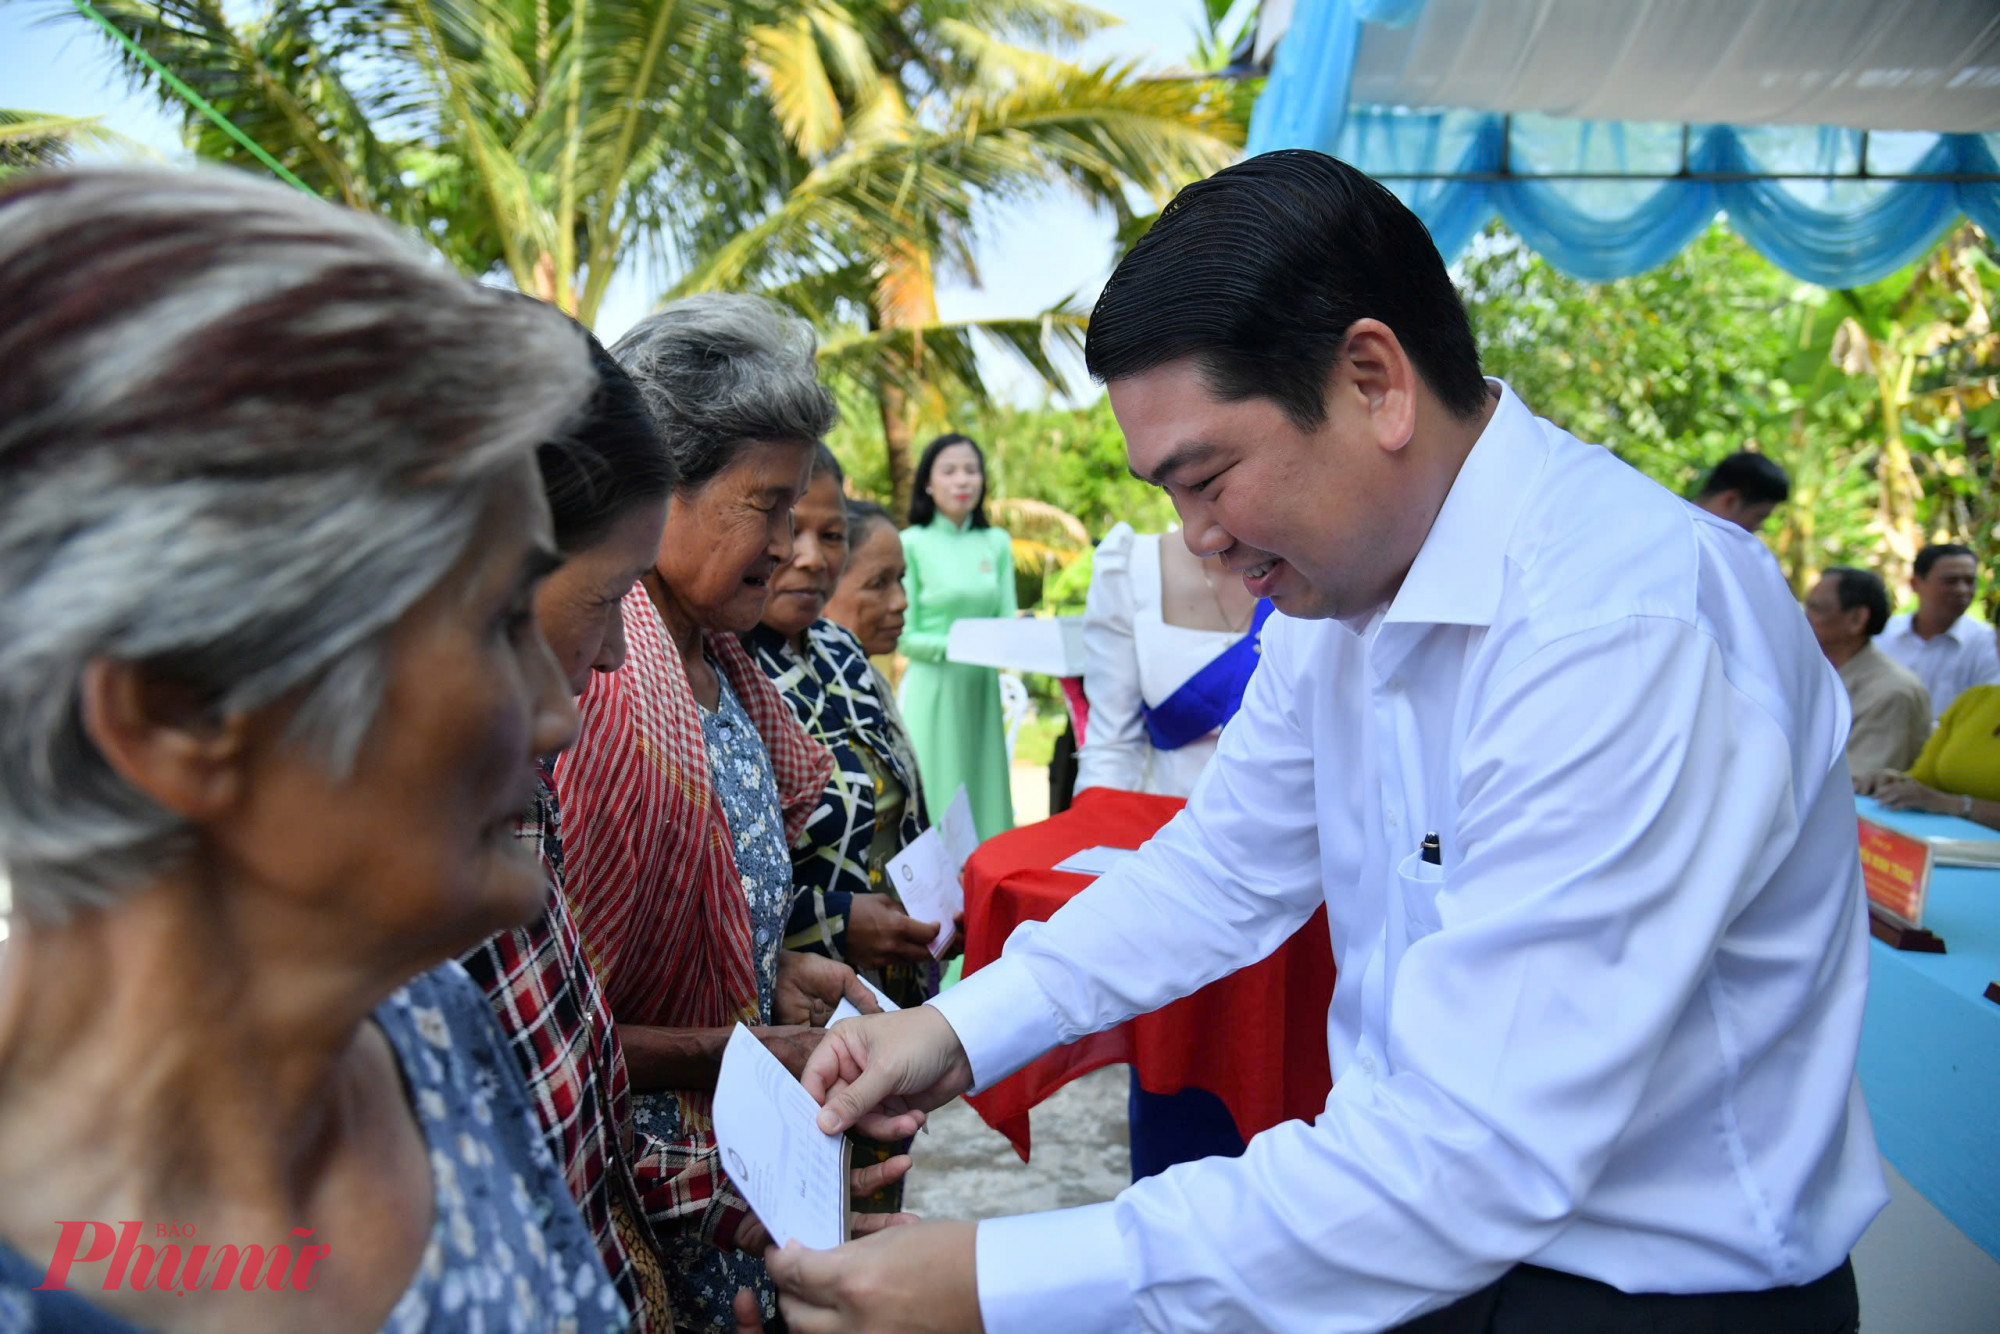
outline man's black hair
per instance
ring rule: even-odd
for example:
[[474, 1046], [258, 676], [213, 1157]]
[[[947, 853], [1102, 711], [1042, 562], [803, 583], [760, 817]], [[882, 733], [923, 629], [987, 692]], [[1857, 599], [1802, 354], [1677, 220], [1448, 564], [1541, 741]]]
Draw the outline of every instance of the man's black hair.
[[1780, 504], [1789, 498], [1790, 480], [1782, 467], [1765, 455], [1743, 449], [1729, 455], [1715, 465], [1704, 482], [1698, 499], [1733, 491], [1747, 504]]
[[1969, 547], [1959, 544], [1930, 544], [1921, 549], [1914, 558], [1913, 569], [1915, 578], [1926, 578], [1938, 560], [1949, 557], [1965, 557], [1974, 559], [1976, 566], [1977, 558]]
[[1836, 589], [1841, 610], [1845, 612], [1865, 605], [1869, 613], [1865, 632], [1871, 639], [1882, 632], [1890, 615], [1888, 596], [1883, 580], [1873, 572], [1853, 567], [1830, 567], [1823, 574], [1836, 580]]
[[1128, 377], [1192, 357], [1222, 400], [1264, 397], [1278, 403], [1301, 430], [1313, 430], [1325, 421], [1325, 386], [1354, 322], [1371, 316], [1391, 329], [1430, 391], [1458, 418], [1472, 418], [1487, 403], [1487, 390], [1468, 317], [1433, 241], [1421, 221], [1385, 187], [1344, 162], [1310, 150], [1284, 150], [1256, 156], [1182, 189], [1117, 267], [1093, 310], [1086, 341], [1086, 368], [1100, 382]]

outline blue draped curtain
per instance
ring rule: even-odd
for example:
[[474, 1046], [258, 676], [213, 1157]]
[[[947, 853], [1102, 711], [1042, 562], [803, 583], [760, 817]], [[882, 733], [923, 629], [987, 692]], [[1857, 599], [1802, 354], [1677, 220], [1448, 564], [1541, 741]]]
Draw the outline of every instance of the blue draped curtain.
[[[1496, 215], [1559, 269], [1584, 280], [1603, 281], [1631, 275], [1666, 262], [1720, 214], [1763, 255], [1797, 277], [1827, 287], [1857, 286], [1884, 277], [1925, 253], [1961, 215], [2000, 236], [2000, 182], [1908, 178], [2000, 174], [2000, 135], [1871, 134], [1825, 127], [1674, 125], [1579, 121], [1547, 116], [1349, 107], [1346, 100], [1362, 22], [1407, 21], [1422, 0], [1302, 0], [1252, 122], [1250, 151], [1302, 146], [1327, 151], [1384, 181], [1424, 220], [1442, 253], [1452, 258]], [[1657, 179], [1686, 172], [1692, 179]]]

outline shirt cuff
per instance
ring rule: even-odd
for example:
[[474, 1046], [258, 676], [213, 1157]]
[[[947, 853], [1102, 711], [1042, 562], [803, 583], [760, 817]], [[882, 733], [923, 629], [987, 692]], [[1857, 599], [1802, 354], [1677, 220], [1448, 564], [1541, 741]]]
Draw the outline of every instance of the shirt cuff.
[[984, 1220], [976, 1225], [975, 1277], [984, 1334], [1046, 1334], [1048, 1330], [1137, 1331], [1137, 1312], [1124, 1272], [1122, 1238], [1115, 1221], [1112, 1201], [1065, 1210]]
[[1060, 1043], [1059, 1017], [1028, 969], [1020, 960], [1001, 957], [927, 1002], [945, 1015], [966, 1054], [974, 1076], [973, 1093], [981, 1092]]

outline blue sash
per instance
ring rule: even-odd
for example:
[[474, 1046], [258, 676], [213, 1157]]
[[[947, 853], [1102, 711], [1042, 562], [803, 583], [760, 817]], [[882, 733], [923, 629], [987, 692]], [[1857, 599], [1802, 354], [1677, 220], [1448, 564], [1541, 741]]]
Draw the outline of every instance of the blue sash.
[[1156, 706], [1142, 706], [1145, 727], [1155, 749], [1173, 751], [1210, 734], [1226, 724], [1240, 708], [1243, 695], [1258, 661], [1260, 633], [1273, 608], [1268, 600], [1259, 600], [1248, 632], [1184, 682], [1173, 694]]

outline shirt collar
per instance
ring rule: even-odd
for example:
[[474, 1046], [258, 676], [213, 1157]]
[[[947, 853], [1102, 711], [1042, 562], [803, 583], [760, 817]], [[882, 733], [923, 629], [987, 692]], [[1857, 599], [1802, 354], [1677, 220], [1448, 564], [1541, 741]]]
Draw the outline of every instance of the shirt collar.
[[1499, 609], [1507, 548], [1528, 493], [1546, 460], [1547, 448], [1533, 414], [1503, 381], [1489, 380], [1499, 391], [1499, 402], [1463, 465], [1384, 618], [1384, 626], [1446, 624], [1489, 625]]

